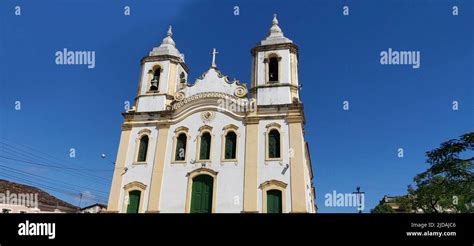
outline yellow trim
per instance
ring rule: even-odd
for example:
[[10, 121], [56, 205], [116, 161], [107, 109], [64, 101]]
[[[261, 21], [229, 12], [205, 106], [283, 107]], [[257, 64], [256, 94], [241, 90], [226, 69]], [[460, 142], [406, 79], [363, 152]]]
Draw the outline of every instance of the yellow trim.
[[127, 127], [122, 127], [121, 137], [118, 149], [117, 157], [111, 187], [108, 204], [108, 211], [113, 212], [119, 212], [119, 202], [120, 194], [122, 190], [121, 188], [122, 180], [122, 176], [123, 170], [125, 166], [130, 138], [131, 128]]
[[[226, 162], [235, 162], [237, 165], [238, 161], [239, 154], [240, 133], [238, 132], [238, 128], [237, 126], [233, 124], [230, 124], [223, 127], [222, 141], [221, 146], [221, 164], [223, 164]], [[233, 159], [226, 159], [225, 156], [225, 143], [226, 137], [229, 132], [234, 132], [236, 135], [236, 145], [235, 158]]]
[[186, 198], [185, 213], [190, 213], [191, 202], [192, 190], [193, 179], [198, 176], [203, 175], [208, 175], [212, 177], [213, 179], [213, 188], [212, 201], [212, 205], [211, 212], [214, 213], [216, 212], [216, 206], [217, 182], [217, 176], [218, 172], [215, 171], [207, 168], [199, 168], [190, 172], [186, 175], [188, 178], [187, 189]]
[[[283, 147], [283, 138], [281, 129], [281, 125], [275, 122], [274, 122], [267, 125], [266, 124], [265, 141], [265, 161], [282, 161], [283, 159], [283, 152], [284, 154]], [[280, 157], [276, 158], [270, 158], [269, 155], [269, 133], [274, 129], [278, 131], [279, 135], [280, 149]]]
[[304, 169], [304, 156], [303, 147], [304, 143], [302, 126], [302, 122], [296, 122], [292, 123], [289, 123], [289, 135], [290, 149], [292, 149], [294, 154], [290, 159], [290, 165], [291, 195], [292, 213], [301, 213], [307, 212], [306, 201], [306, 189]]
[[270, 190], [277, 190], [281, 191], [282, 195], [282, 213], [286, 213], [287, 212], [286, 205], [286, 190], [287, 184], [281, 181], [275, 180], [270, 180], [261, 184], [259, 188], [262, 190], [262, 211], [263, 213], [267, 213], [267, 192]]
[[[146, 165], [149, 158], [150, 144], [152, 140], [151, 134], [151, 130], [147, 129], [142, 129], [137, 133], [138, 137], [135, 140], [135, 149], [134, 156], [132, 164], [135, 165]], [[140, 144], [141, 138], [145, 136], [145, 135], [148, 137], [147, 152], [146, 151], [145, 161], [138, 161], [138, 157], [140, 146]]]
[[148, 211], [153, 212], [159, 212], [159, 208], [160, 204], [162, 183], [163, 177], [163, 173], [165, 161], [165, 157], [167, 149], [169, 125], [160, 125], [156, 128], [158, 128], [158, 133], [157, 142], [155, 150], [154, 163], [153, 162], [151, 182], [149, 194], [148, 207]]
[[[198, 162], [212, 162], [213, 146], [213, 141], [214, 137], [212, 133], [212, 127], [208, 125], [205, 125], [199, 128], [199, 133], [197, 137], [196, 156], [195, 160]], [[209, 133], [211, 138], [210, 143], [210, 150], [209, 159], [207, 159], [201, 160], [200, 157], [201, 139], [202, 137], [205, 133]]]
[[129, 199], [125, 199], [129, 197], [129, 192], [136, 190], [140, 191], [140, 198], [139, 211], [137, 212], [141, 213], [144, 212], [144, 207], [143, 209], [144, 203], [144, 194], [146, 190], [146, 185], [143, 184], [143, 183], [135, 181], [129, 183], [123, 187], [124, 191], [124, 200], [122, 208], [122, 213], [126, 213], [127, 212], [127, 208], [129, 204], [125, 204], [125, 201], [129, 201]]
[[177, 72], [177, 64], [175, 63], [171, 63], [171, 61], [169, 67], [170, 65], [169, 73], [170, 71], [168, 85], [168, 89], [167, 93], [173, 96], [176, 91], [176, 84], [177, 78], [179, 75]]
[[258, 148], [256, 148], [255, 144], [258, 143], [258, 137], [259, 133], [258, 128], [258, 119], [254, 120], [248, 120], [246, 128], [246, 139], [244, 171], [244, 183], [243, 206], [243, 213], [258, 213], [258, 207], [257, 203], [258, 199], [258, 187], [257, 183], [258, 161]]
[[[189, 150], [189, 145], [188, 143], [191, 138], [191, 137], [188, 133], [189, 129], [186, 127], [183, 126], [176, 128], [174, 132], [175, 133], [173, 137], [173, 146], [172, 150], [171, 163], [174, 164], [183, 164], [187, 163], [187, 158]], [[185, 134], [186, 136], [186, 146], [184, 160], [176, 160], [176, 155], [177, 139], [180, 134]]]

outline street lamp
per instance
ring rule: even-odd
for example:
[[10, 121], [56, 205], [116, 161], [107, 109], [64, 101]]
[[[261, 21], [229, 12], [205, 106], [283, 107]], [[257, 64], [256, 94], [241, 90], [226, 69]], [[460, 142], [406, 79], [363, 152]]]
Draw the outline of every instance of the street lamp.
[[110, 162], [114, 165], [116, 164], [116, 163], [108, 158], [105, 153], [102, 153], [101, 156], [101, 158], [109, 161]]

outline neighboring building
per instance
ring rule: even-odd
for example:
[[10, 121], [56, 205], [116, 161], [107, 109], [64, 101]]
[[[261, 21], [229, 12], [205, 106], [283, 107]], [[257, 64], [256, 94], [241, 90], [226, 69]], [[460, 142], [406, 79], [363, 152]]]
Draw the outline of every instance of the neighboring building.
[[81, 213], [103, 213], [107, 211], [107, 206], [104, 204], [97, 203], [88, 206], [81, 209]]
[[392, 208], [396, 213], [403, 213], [406, 211], [402, 211], [398, 202], [397, 203], [397, 199], [401, 196], [389, 196], [385, 195], [381, 201], [378, 203], [381, 205], [386, 204]]
[[5, 180], [0, 180], [0, 209], [1, 213], [74, 213], [78, 212], [79, 208], [55, 197], [38, 188]]
[[275, 15], [267, 37], [251, 50], [252, 58], [252, 75], [250, 90], [237, 80], [231, 81], [217, 69], [215, 48], [210, 68], [192, 84], [188, 84], [188, 68], [172, 37], [171, 27], [159, 47], [153, 48], [149, 54], [141, 60], [141, 75], [134, 107], [123, 114], [125, 119], [122, 128], [121, 136], [108, 205], [108, 212], [133, 213], [141, 212], [188, 213], [316, 213], [312, 167], [308, 147], [305, 141], [303, 105], [300, 98], [300, 86], [298, 74], [298, 47], [283, 35]]
[[[389, 206], [396, 212], [394, 213], [423, 213], [423, 210], [420, 209], [408, 211], [401, 209], [400, 206], [399, 202], [397, 200], [404, 196], [389, 196], [385, 195], [381, 201], [380, 200], [379, 205], [387, 204]], [[447, 210], [445, 211], [449, 211], [451, 210]]]

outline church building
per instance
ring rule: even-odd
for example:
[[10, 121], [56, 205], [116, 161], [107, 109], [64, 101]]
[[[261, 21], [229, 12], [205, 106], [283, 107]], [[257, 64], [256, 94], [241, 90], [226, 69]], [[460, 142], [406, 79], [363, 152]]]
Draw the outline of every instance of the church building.
[[160, 46], [152, 49], [149, 54], [141, 60], [141, 73], [134, 106], [123, 114], [124, 118], [108, 204], [108, 212], [125, 213], [316, 213], [314, 183], [308, 144], [305, 140], [303, 104], [300, 98], [300, 85], [298, 77], [298, 47], [283, 34], [275, 14], [267, 37], [251, 49], [252, 61], [252, 74], [250, 86], [235, 80], [231, 80], [218, 69], [216, 62], [217, 51], [213, 49], [211, 66], [193, 83], [188, 83], [188, 69], [183, 56], [177, 48], [170, 27]]

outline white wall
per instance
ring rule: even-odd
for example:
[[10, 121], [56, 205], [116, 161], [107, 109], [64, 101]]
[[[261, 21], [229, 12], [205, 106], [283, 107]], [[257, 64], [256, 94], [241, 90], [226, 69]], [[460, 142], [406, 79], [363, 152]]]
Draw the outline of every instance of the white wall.
[[[135, 181], [140, 182], [146, 185], [146, 190], [144, 196], [144, 201], [140, 201], [140, 203], [144, 202], [143, 205], [143, 212], [147, 210], [148, 200], [148, 193], [150, 185], [151, 177], [155, 155], [155, 151], [157, 140], [157, 131], [156, 127], [135, 127], [131, 129], [130, 141], [129, 140], [125, 166], [129, 169], [123, 176], [121, 187], [120, 186], [121, 190], [119, 202], [119, 208], [123, 208], [123, 206], [127, 206], [128, 194], [125, 194], [123, 187], [127, 184]], [[147, 129], [151, 131], [149, 138], [148, 150], [147, 153], [146, 164], [136, 164], [136, 158], [138, 150], [139, 140], [139, 132], [144, 129]]]
[[286, 87], [272, 87], [258, 88], [257, 95], [257, 105], [273, 105], [290, 104], [292, 103], [290, 87], [284, 86]]
[[166, 99], [165, 95], [146, 95], [148, 96], [143, 96], [138, 98], [137, 108], [137, 112], [150, 112], [161, 111], [165, 110], [166, 106]]
[[[239, 121], [232, 118], [221, 112], [216, 112], [215, 118], [206, 125], [212, 126], [211, 161], [206, 167], [217, 172], [216, 208], [216, 212], [236, 213], [240, 213], [242, 210], [244, 171], [245, 129], [243, 124]], [[201, 163], [191, 164], [191, 161], [196, 159], [198, 129], [204, 124], [201, 118], [201, 112], [197, 112], [184, 119], [184, 120], [170, 127], [168, 139], [170, 140], [166, 153], [163, 182], [161, 196], [160, 212], [165, 213], [181, 213], [185, 212], [185, 207], [188, 179], [186, 175], [190, 172], [201, 167]], [[229, 124], [235, 124], [239, 129], [237, 130], [238, 140], [238, 163], [230, 162], [221, 163], [223, 127]], [[187, 160], [187, 164], [171, 164], [172, 158], [173, 138], [175, 129], [181, 126], [189, 128], [188, 134], [192, 137], [188, 141], [186, 149]], [[236, 196], [238, 199], [238, 204], [233, 203]]]
[[[291, 211], [291, 191], [290, 176], [291, 168], [288, 168], [283, 175], [282, 172], [287, 164], [289, 164], [289, 142], [288, 127], [284, 120], [264, 120], [259, 122], [259, 126], [258, 153], [258, 177], [257, 184], [259, 185], [267, 181], [274, 180], [282, 181], [287, 184], [286, 191], [286, 202], [286, 212]], [[265, 161], [266, 149], [266, 126], [271, 123], [277, 123], [281, 125], [280, 136], [282, 147], [281, 149], [282, 161]], [[262, 212], [263, 207], [262, 203], [263, 197], [263, 193], [261, 189], [258, 189], [258, 206], [259, 212]]]
[[279, 63], [279, 83], [291, 83], [290, 62], [290, 52], [287, 48], [286, 50], [280, 50], [264, 51], [257, 53], [258, 59], [257, 58], [258, 63], [257, 80], [257, 85], [264, 85], [268, 82], [266, 76], [266, 65], [263, 60], [271, 54], [277, 54], [281, 59]]

